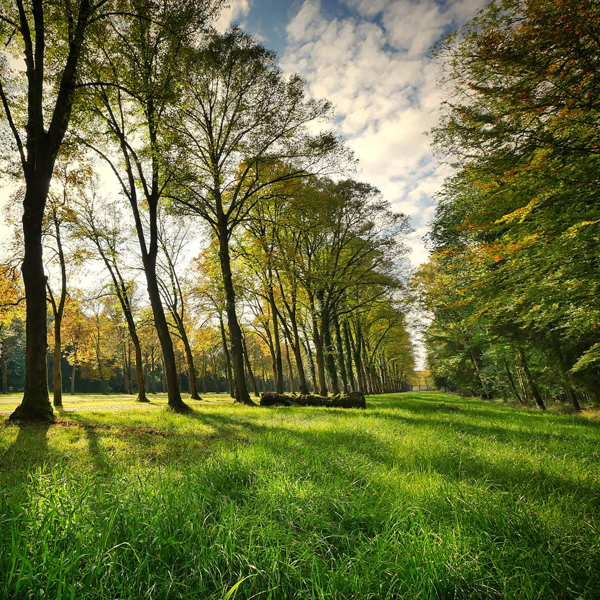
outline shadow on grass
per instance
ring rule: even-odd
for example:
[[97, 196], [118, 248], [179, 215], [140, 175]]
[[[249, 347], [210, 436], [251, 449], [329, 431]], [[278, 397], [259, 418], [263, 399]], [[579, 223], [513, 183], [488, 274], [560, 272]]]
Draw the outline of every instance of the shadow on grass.
[[[565, 456], [565, 443], [574, 444], [581, 456], [591, 456], [595, 454], [600, 436], [600, 423], [589, 421], [582, 417], [573, 418], [549, 415], [542, 421], [530, 421], [527, 416], [516, 414], [509, 420], [504, 418], [501, 423], [494, 423], [495, 419], [486, 414], [466, 409], [449, 414], [437, 407], [429, 407], [423, 408], [417, 405], [406, 404], [401, 407], [403, 414], [394, 411], [377, 409], [365, 414], [365, 418], [382, 419], [401, 424], [450, 432], [457, 435], [466, 434], [498, 443], [512, 444], [516, 442], [522, 444], [530, 445], [541, 444], [545, 453], [555, 453], [559, 458]], [[556, 452], [550, 448], [550, 444], [556, 444]]]
[[[286, 468], [294, 471], [302, 461], [319, 459], [321, 468], [312, 474], [316, 484], [331, 475], [353, 481], [361, 467], [369, 464], [401, 472], [428, 471], [453, 484], [476, 484], [512, 493], [519, 490], [536, 496], [554, 494], [566, 495], [595, 506], [600, 504], [600, 482], [591, 478], [581, 479], [542, 468], [532, 468], [532, 461], [499, 462], [493, 448], [512, 450], [516, 441], [535, 459], [536, 445], [544, 448], [543, 453], [563, 460], [567, 451], [559, 441], [577, 437], [572, 431], [537, 431], [526, 423], [511, 421], [505, 427], [467, 422], [478, 417], [467, 410], [451, 414], [443, 413], [436, 419], [437, 409], [428, 404], [421, 410], [411, 402], [397, 405], [405, 414], [392, 409], [374, 409], [363, 411], [350, 411], [343, 409], [257, 409], [253, 412], [232, 410], [224, 414], [205, 410], [193, 410], [184, 416], [207, 427], [207, 432], [168, 432], [154, 428], [138, 428], [128, 431], [126, 427], [99, 425], [80, 414], [71, 413], [69, 417], [84, 429], [92, 462], [96, 471], [110, 473], [113, 464], [103, 445], [103, 437], [117, 435], [133, 448], [132, 455], [149, 464], [170, 464], [182, 469], [188, 464], [206, 459], [206, 454], [219, 448], [249, 445], [263, 449], [266, 454], [276, 458]], [[383, 428], [398, 431], [399, 440], [407, 430], [420, 430], [426, 439], [444, 439], [437, 448], [435, 444], [399, 454], [394, 446], [373, 433], [354, 428], [344, 429], [343, 424], [354, 419], [372, 419], [376, 428], [379, 420]], [[292, 417], [295, 410], [301, 414], [311, 410], [332, 417], [343, 425], [334, 430], [296, 427], [293, 418], [282, 422], [264, 421], [266, 411], [280, 411]], [[576, 457], [571, 450], [570, 460], [577, 461], [580, 454], [587, 458], [596, 450], [598, 438], [577, 439]], [[486, 450], [490, 458], [483, 457], [472, 440], [494, 444]], [[600, 428], [594, 423], [589, 429], [595, 433]], [[472, 437], [467, 444], [461, 435]], [[555, 425], [554, 420], [543, 425]]]
[[50, 458], [55, 458], [49, 456], [48, 437], [48, 430], [52, 425], [49, 423], [22, 423], [18, 425], [5, 423], [1, 426], [4, 431], [10, 428], [18, 428], [18, 434], [14, 442], [5, 453], [1, 460], [0, 467], [7, 472], [14, 469], [31, 469], [44, 463]]
[[[398, 456], [391, 447], [373, 434], [357, 431], [321, 431], [286, 428], [256, 423], [257, 418], [241, 415], [222, 415], [196, 412], [190, 416], [214, 427], [225, 440], [248, 439], [244, 431], [252, 434], [257, 443], [267, 447], [282, 460], [291, 455], [296, 456], [317, 451], [327, 457], [324, 471], [339, 470], [339, 457], [346, 455], [349, 461], [347, 471], [352, 471], [352, 456], [389, 468], [430, 470], [442, 476], [447, 482], [481, 482], [500, 490], [508, 491], [532, 489], [545, 495], [556, 493], [573, 497], [600, 507], [600, 480], [590, 478], [582, 482], [559, 474], [531, 468], [529, 463], [506, 462], [499, 466], [495, 460], [486, 460], [457, 440], [453, 452], [447, 452], [447, 445], [433, 451], [416, 449], [410, 456]], [[387, 420], [430, 431], [432, 440], [443, 429], [491, 441], [501, 447], [515, 438], [528, 445], [550, 440], [558, 441], [565, 438], [564, 433], [548, 434], [541, 432], [522, 431], [423, 418], [418, 419], [396, 415], [369, 415], [368, 411], [359, 415]], [[596, 452], [598, 439], [580, 440], [587, 452]], [[336, 418], [351, 419], [352, 415], [341, 409], [319, 409], [337, 413]], [[563, 447], [556, 450], [556, 458], [565, 458], [565, 452]]]
[[97, 472], [109, 474], [111, 466], [108, 460], [99, 440], [99, 435], [96, 426], [88, 421], [80, 415], [76, 413], [70, 413], [69, 418], [81, 426], [85, 434], [88, 446], [90, 457], [94, 467]]
[[[533, 475], [525, 462], [501, 464], [494, 455], [494, 445], [486, 448], [490, 460], [476, 452], [478, 442], [485, 438], [498, 445], [501, 431], [508, 440], [512, 435], [513, 421], [493, 425], [460, 422], [469, 410], [437, 416], [432, 402], [419, 412], [417, 402], [398, 402], [365, 411], [330, 409], [200, 409], [166, 423], [168, 428], [188, 418], [204, 428], [164, 429], [96, 422], [94, 415], [70, 413], [69, 419], [83, 429], [95, 470], [116, 475], [123, 464], [123, 456], [112, 457], [108, 449], [112, 435], [127, 446], [127, 456], [137, 460], [151, 478], [135, 485], [153, 487], [165, 481], [166, 505], [160, 495], [161, 527], [171, 535], [181, 516], [191, 519], [198, 506], [212, 536], [219, 525], [234, 527], [254, 523], [248, 515], [257, 515], [261, 527], [279, 533], [298, 562], [315, 555], [333, 570], [356, 559], [357, 550], [373, 552], [377, 540], [382, 538], [385, 550], [383, 557], [394, 568], [407, 548], [426, 554], [415, 540], [450, 540], [455, 530], [468, 555], [482, 559], [481, 572], [466, 571], [467, 579], [455, 579], [440, 559], [435, 597], [490, 598], [475, 580], [486, 573], [486, 560], [500, 552], [507, 566], [530, 564], [535, 581], [542, 583], [536, 572], [549, 567], [558, 574], [545, 591], [559, 592], [565, 589], [584, 589], [591, 572], [586, 570], [598, 554], [575, 545], [555, 551], [556, 524], [535, 515], [539, 503], [546, 505], [551, 492], [578, 497], [580, 504], [557, 503], [557, 523], [561, 517], [572, 519], [584, 504], [589, 520], [597, 516], [597, 490], [554, 474]], [[161, 564], [174, 564], [187, 549], [163, 542], [160, 548]], [[402, 447], [402, 436], [418, 430], [423, 447]], [[310, 553], [299, 559], [293, 550], [300, 539], [310, 541]], [[534, 452], [544, 438], [522, 438], [530, 443], [523, 451]], [[236, 543], [248, 553], [253, 546], [241, 536]], [[465, 433], [474, 439], [454, 438], [454, 433]], [[162, 467], [154, 473], [148, 468], [160, 461]], [[561, 570], [561, 561], [568, 560], [569, 570]], [[222, 568], [225, 574], [231, 567], [227, 561]], [[23, 437], [21, 444], [27, 449], [30, 443]], [[144, 546], [140, 552], [155, 550]], [[171, 468], [162, 470], [163, 462]], [[375, 559], [371, 568], [377, 572]]]

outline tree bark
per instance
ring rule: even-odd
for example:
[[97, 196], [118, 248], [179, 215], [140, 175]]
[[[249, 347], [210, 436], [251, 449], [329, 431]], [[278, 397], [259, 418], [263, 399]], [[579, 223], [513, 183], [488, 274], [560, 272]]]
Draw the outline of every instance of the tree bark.
[[517, 350], [521, 359], [523, 369], [528, 383], [536, 404], [540, 410], [546, 410], [544, 402], [538, 390], [529, 368], [526, 358], [525, 353], [522, 347], [518, 346]]
[[125, 394], [129, 395], [133, 394], [133, 387], [130, 370], [128, 354], [129, 344], [126, 340], [123, 343], [122, 357], [123, 363], [122, 367], [123, 375], [123, 382]]
[[26, 301], [26, 346], [24, 394], [22, 402], [10, 416], [10, 420], [53, 420], [53, 411], [49, 400], [47, 362], [46, 279], [43, 266], [42, 252], [42, 221], [51, 173], [50, 169], [47, 175], [38, 174], [34, 181], [29, 182], [24, 201], [23, 227], [25, 251], [22, 266], [22, 274], [24, 282]]
[[[65, 304], [67, 295], [66, 264], [62, 243], [60, 228], [60, 221], [56, 211], [53, 206], [52, 213], [52, 218], [55, 230], [55, 236], [60, 267], [61, 279], [61, 291], [58, 306], [48, 284], [50, 300], [53, 308], [54, 318], [54, 331], [53, 380], [53, 403], [55, 407], [62, 407], [62, 378], [61, 357], [62, 353], [61, 340], [61, 330]], [[65, 192], [65, 202], [66, 200], [66, 190]]]
[[285, 344], [286, 356], [288, 366], [289, 372], [290, 392], [295, 393], [295, 383], [293, 369], [289, 351], [289, 344], [287, 343]]
[[298, 373], [300, 394], [308, 394], [308, 387], [305, 374], [301, 348], [302, 344], [300, 338], [297, 324], [294, 320], [292, 324], [294, 339], [294, 343], [292, 344], [292, 348], [294, 355]]
[[74, 358], [74, 361], [72, 367], [71, 376], [70, 389], [70, 393], [71, 395], [75, 395], [75, 387], [76, 369], [77, 367], [76, 362], [76, 358]]
[[[72, 28], [67, 56], [61, 76], [48, 131], [44, 131], [44, 55], [45, 45], [44, 10], [42, 2], [33, 2], [32, 20], [28, 18], [21, 5], [19, 30], [25, 45], [26, 54], [25, 61], [28, 80], [26, 142], [23, 146], [16, 128], [12, 128], [20, 151], [26, 188], [23, 207], [24, 258], [21, 269], [24, 282], [26, 301], [26, 341], [25, 382], [23, 400], [8, 419], [13, 420], [53, 420], [54, 416], [48, 393], [46, 298], [46, 277], [44, 273], [42, 243], [42, 222], [56, 157], [61, 146], [69, 124], [75, 95], [75, 85], [80, 57], [90, 16], [90, 0], [81, 0], [76, 23], [71, 23]], [[35, 50], [29, 34], [30, 26], [28, 21], [32, 21], [35, 29]], [[2, 89], [4, 109], [11, 123], [10, 110]]]
[[136, 373], [136, 379], [138, 391], [138, 395], [136, 401], [145, 403], [149, 401], [146, 394], [146, 388], [144, 380], [144, 370], [141, 345], [132, 311], [125, 281], [117, 264], [116, 260], [111, 261], [101, 244], [99, 234], [94, 227], [89, 237], [96, 246], [113, 282], [113, 286], [127, 324], [130, 337], [135, 349]]
[[317, 386], [317, 381], [315, 365], [312, 352], [309, 341], [308, 336], [304, 328], [304, 335], [305, 339], [304, 343], [306, 355], [309, 363], [309, 367], [312, 381], [313, 390], [316, 390]]
[[554, 329], [551, 333], [551, 338], [553, 350], [566, 394], [574, 410], [579, 412], [581, 409], [577, 397], [573, 389], [569, 375], [567, 366], [565, 362], [561, 347], [559, 334]]
[[242, 334], [237, 317], [236, 310], [236, 300], [232, 277], [228, 241], [227, 223], [223, 215], [219, 223], [219, 255], [226, 298], [226, 309], [230, 334], [232, 361], [235, 385], [235, 398], [237, 402], [248, 405], [256, 405], [250, 398], [247, 387], [245, 378], [242, 342]]
[[291, 330], [285, 319], [281, 316], [281, 321], [284, 328], [294, 356], [298, 373], [299, 387], [301, 394], [308, 394], [308, 388], [302, 355], [302, 343], [300, 337], [297, 316], [297, 297], [295, 288], [293, 286], [291, 292], [291, 301], [288, 301], [282, 281], [278, 270], [276, 270], [282, 301], [287, 313], [287, 316], [291, 326]]
[[350, 340], [353, 347], [354, 360], [357, 370], [358, 384], [362, 392], [368, 391], [367, 388], [367, 380], [363, 366], [362, 357], [362, 345], [363, 347], [362, 334], [360, 324], [356, 324], [356, 342], [350, 334]]
[[347, 373], [352, 391], [357, 391], [357, 387], [356, 382], [354, 375], [353, 368], [352, 353], [352, 349], [350, 341], [350, 336], [349, 327], [347, 321], [344, 321], [343, 325], [344, 335], [344, 340], [346, 351]]
[[54, 341], [53, 366], [53, 403], [55, 407], [62, 407], [62, 379], [61, 358], [62, 354], [61, 349], [61, 327], [60, 323], [55, 316], [54, 331], [55, 340]]
[[8, 374], [7, 363], [3, 349], [0, 358], [0, 365], [2, 368], [2, 394], [8, 394]]
[[283, 366], [281, 346], [277, 313], [277, 309], [275, 302], [272, 286], [272, 274], [269, 272], [269, 285], [267, 293], [272, 317], [273, 335], [273, 343], [275, 360], [274, 367], [275, 389], [277, 393], [283, 393]]
[[475, 371], [482, 387], [483, 393], [483, 398], [490, 398], [484, 378], [482, 373], [481, 368], [479, 361], [472, 350], [469, 351], [469, 356]]
[[242, 338], [243, 346], [244, 356], [249, 377], [253, 386], [254, 391], [256, 396], [259, 397], [259, 392], [256, 381], [249, 358], [245, 337]]
[[[236, 400], [235, 389], [235, 383], [233, 377], [231, 363], [231, 358], [227, 342], [227, 339], [224, 326], [223, 321], [221, 317], [219, 317], [223, 349], [226, 363], [226, 373], [228, 381], [229, 393], [232, 398]], [[216, 380], [217, 375], [215, 369], [215, 385], [218, 386], [217, 379]]]
[[319, 394], [324, 397], [328, 395], [328, 391], [325, 374], [325, 360], [324, 355], [323, 340], [320, 334], [317, 319], [313, 294], [309, 294], [313, 333], [313, 341], [315, 348], [315, 353], [318, 382], [314, 382], [318, 384]]
[[[156, 272], [155, 233], [151, 233], [151, 251], [144, 255], [143, 259], [148, 291], [154, 319], [155, 326], [161, 347], [166, 381], [169, 408], [177, 412], [186, 412], [190, 410], [181, 397], [179, 386], [176, 363], [173, 346], [161, 299]], [[150, 220], [152, 229], [156, 228], [156, 216], [151, 209]], [[151, 224], [154, 220], [154, 228]]]
[[504, 365], [508, 380], [512, 391], [519, 403], [524, 404], [523, 400], [518, 392], [507, 361], [504, 359]]
[[325, 347], [325, 362], [331, 383], [332, 388], [332, 392], [335, 396], [340, 393], [339, 383], [334, 356], [334, 351], [329, 321], [328, 317], [322, 325], [322, 335]]
[[516, 367], [516, 371], [521, 391], [523, 395], [524, 403], [529, 406], [530, 400], [529, 395], [523, 379], [522, 375], [518, 367]]
[[134, 345], [135, 355], [135, 360], [136, 380], [138, 391], [136, 401], [141, 402], [150, 402], [146, 395], [146, 388], [144, 380], [144, 369], [143, 364], [141, 344], [134, 325], [133, 329], [130, 327], [130, 336]]
[[197, 381], [193, 356], [188, 337], [183, 324], [179, 318], [177, 321], [177, 325], [179, 333], [183, 342], [187, 366], [188, 368], [188, 373], [190, 389], [190, 399], [201, 400], [198, 392]]
[[97, 335], [95, 347], [96, 351], [96, 357], [102, 393], [107, 396], [108, 390], [107, 383], [104, 377], [102, 361], [101, 354], [101, 339], [100, 326], [99, 319], [97, 319]]
[[343, 390], [346, 395], [350, 390], [346, 370], [340, 325], [337, 313], [334, 313], [333, 324], [335, 332], [336, 346], [339, 366], [341, 378], [342, 378]]

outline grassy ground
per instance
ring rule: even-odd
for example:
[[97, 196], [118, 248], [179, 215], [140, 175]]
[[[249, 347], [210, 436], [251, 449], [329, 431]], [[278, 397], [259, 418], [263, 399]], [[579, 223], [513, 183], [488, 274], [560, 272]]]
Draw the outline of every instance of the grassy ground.
[[155, 407], [63, 413], [59, 425], [0, 428], [0, 598], [104, 599], [165, 598], [223, 598], [238, 584], [235, 598], [335, 599], [600, 598], [600, 422], [582, 417], [538, 413], [431, 392], [369, 397], [367, 411], [296, 408], [248, 408], [226, 404], [198, 405], [191, 416], [176, 415]]
[[[63, 394], [63, 407], [67, 410], [84, 407], [88, 408], [93, 406], [102, 407], [125, 407], [136, 404], [134, 395], [75, 394], [77, 395]], [[0, 415], [10, 414], [21, 402], [23, 393], [12, 393], [7, 395], [0, 395]], [[229, 394], [223, 393], [210, 393], [202, 394], [202, 403], [219, 401], [223, 402], [231, 400]], [[148, 394], [150, 405], [161, 407], [167, 405], [167, 395], [162, 393], [156, 394]], [[190, 399], [184, 394], [184, 402], [192, 405], [200, 403]], [[52, 404], [53, 398], [52, 393], [50, 396], [50, 401]]]

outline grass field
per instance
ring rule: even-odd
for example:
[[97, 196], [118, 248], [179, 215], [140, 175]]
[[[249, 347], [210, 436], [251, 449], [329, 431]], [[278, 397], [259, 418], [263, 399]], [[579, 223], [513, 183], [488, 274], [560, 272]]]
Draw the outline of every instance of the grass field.
[[[75, 394], [77, 395], [63, 394], [63, 408], [67, 410], [74, 408], [109, 407], [127, 407], [132, 405], [137, 407], [138, 403], [135, 402], [136, 395], [114, 395], [92, 394]], [[0, 417], [5, 416], [14, 410], [20, 403], [22, 398], [22, 394], [11, 393], [7, 395], [0, 395]], [[229, 394], [223, 393], [210, 393], [208, 394], [202, 394], [202, 401], [198, 402], [184, 398], [186, 402], [192, 405], [201, 404], [208, 402], [227, 402], [231, 401]], [[150, 406], [159, 407], [163, 407], [167, 405], [167, 395], [162, 393], [157, 394], [147, 394], [150, 401]], [[50, 400], [52, 403], [52, 394], [50, 394]]]
[[[600, 598], [600, 421], [583, 417], [539, 413], [432, 392], [369, 397], [367, 411], [296, 408], [251, 408], [219, 403], [196, 405], [193, 415], [179, 416], [157, 407], [63, 413], [57, 426], [0, 426], [0, 598], [98, 599], [171, 598], [371, 599]], [[108, 399], [112, 404], [131, 403], [131, 396]], [[84, 406], [84, 398], [71, 405]]]

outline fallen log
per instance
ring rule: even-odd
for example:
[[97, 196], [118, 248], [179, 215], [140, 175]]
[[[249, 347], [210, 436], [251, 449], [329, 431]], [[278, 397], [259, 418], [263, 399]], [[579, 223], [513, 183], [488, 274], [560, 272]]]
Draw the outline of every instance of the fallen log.
[[291, 395], [281, 394], [274, 392], [261, 392], [260, 406], [299, 406], [318, 407], [341, 408], [366, 408], [366, 402], [364, 394], [360, 392], [352, 392], [349, 394], [341, 394], [331, 397], [325, 397], [313, 394], [297, 395]]

